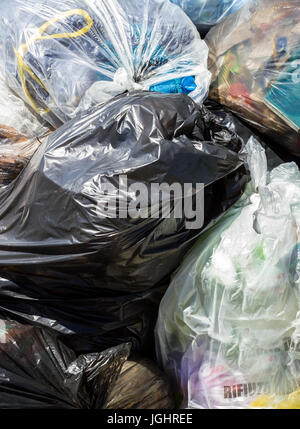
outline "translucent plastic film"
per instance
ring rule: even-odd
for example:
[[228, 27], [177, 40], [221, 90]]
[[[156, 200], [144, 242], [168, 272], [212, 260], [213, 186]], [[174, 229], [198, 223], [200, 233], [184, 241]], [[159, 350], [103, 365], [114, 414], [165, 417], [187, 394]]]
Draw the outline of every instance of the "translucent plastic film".
[[300, 141], [299, 137], [300, 123], [300, 2], [296, 0], [257, 0], [252, 2], [211, 30], [206, 37], [210, 50], [209, 66], [213, 76], [210, 97], [228, 107], [234, 112], [254, 126], [262, 133], [284, 153], [300, 157]]
[[14, 94], [6, 85], [2, 76], [0, 76], [0, 97], [1, 101], [0, 106], [0, 146], [2, 143], [5, 136], [4, 131], [6, 130], [8, 135], [13, 134], [16, 136], [26, 138], [33, 138], [40, 137], [46, 133], [49, 129], [44, 123], [40, 121], [32, 111], [25, 105], [23, 101]]
[[266, 172], [266, 159], [261, 148], [253, 139], [248, 145], [250, 167], [252, 174], [252, 183], [242, 198], [219, 222], [200, 238], [176, 274], [161, 304], [157, 327], [157, 345], [158, 355], [163, 366], [185, 395], [185, 404], [192, 408], [300, 408], [299, 384], [300, 380], [299, 350], [300, 346], [299, 244], [300, 206], [300, 173], [295, 163], [281, 164], [270, 172]]
[[213, 26], [219, 23], [232, 13], [234, 13], [247, 3], [253, 0], [169, 0], [173, 3], [181, 7], [190, 18], [197, 27], [201, 33], [205, 33]]
[[186, 93], [200, 103], [207, 94], [210, 81], [210, 74], [207, 69], [208, 47], [200, 38], [195, 27], [181, 9], [164, 0], [145, 0], [137, 6], [136, 2], [124, 0], [67, 0], [63, 2], [56, 0], [12, 0], [9, 4], [2, 2], [0, 6], [1, 25], [0, 36], [0, 57], [6, 80], [9, 86], [30, 105], [35, 112], [45, 117], [52, 125], [56, 126], [93, 105], [107, 100], [126, 91], [139, 89], [169, 93]]
[[3, 80], [2, 76], [0, 76], [0, 97], [1, 101], [0, 106], [0, 187], [8, 185], [13, 179], [17, 177], [20, 172], [27, 163], [38, 147], [41, 141], [40, 139], [49, 131], [49, 127], [44, 123], [39, 121], [32, 111], [28, 108], [22, 100], [12, 93]]
[[15, 130], [8, 130], [2, 127], [0, 129], [0, 188], [8, 185], [16, 178], [29, 161], [41, 143], [42, 139], [35, 138], [33, 139], [27, 139], [15, 133]]

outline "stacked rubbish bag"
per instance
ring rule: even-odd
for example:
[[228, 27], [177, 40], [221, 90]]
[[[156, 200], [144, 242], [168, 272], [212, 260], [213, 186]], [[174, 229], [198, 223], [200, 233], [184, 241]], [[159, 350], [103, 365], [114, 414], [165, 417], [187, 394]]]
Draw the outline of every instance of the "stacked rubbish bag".
[[[208, 49], [192, 24], [180, 9], [168, 2], [150, 0], [138, 9], [131, 2], [101, 1], [34, 2], [26, 0], [1, 5], [1, 71], [5, 89], [22, 114], [22, 120], [13, 125], [28, 138], [34, 134], [40, 144], [31, 147], [33, 155], [16, 179], [0, 191], [0, 275], [1, 317], [6, 322], [20, 325], [17, 347], [19, 355], [9, 345], [11, 335], [4, 333], [3, 342], [7, 346], [6, 355], [19, 363], [26, 373], [26, 379], [19, 378], [17, 369], [12, 364], [0, 361], [3, 376], [0, 380], [0, 396], [4, 408], [25, 407], [42, 407], [47, 403], [49, 384], [44, 380], [44, 370], [55, 382], [52, 406], [63, 404], [79, 408], [109, 407], [114, 398], [108, 397], [107, 379], [111, 387], [116, 382], [121, 367], [131, 350], [153, 356], [153, 334], [159, 303], [168, 284], [168, 278], [202, 230], [221, 216], [241, 195], [249, 178], [240, 153], [244, 146], [244, 137], [238, 134], [233, 117], [229, 114], [200, 106], [208, 92], [210, 76], [207, 66]], [[164, 218], [161, 214], [163, 201], [158, 200], [153, 209], [148, 198], [142, 201], [133, 193], [137, 183], [147, 191], [155, 184], [191, 184], [188, 197], [191, 205], [202, 197], [207, 207], [200, 223], [196, 217], [193, 227], [186, 226], [193, 220], [187, 216]], [[29, 362], [23, 362], [22, 354], [36, 347], [24, 334], [29, 330], [44, 338], [39, 362], [45, 365], [35, 377], [28, 369]], [[156, 370], [148, 374], [138, 363], [140, 378], [161, 395], [147, 404], [171, 404], [172, 400], [166, 400], [166, 383]], [[47, 366], [47, 352], [55, 348], [58, 360], [66, 354], [69, 358], [62, 369]], [[184, 204], [185, 195], [170, 200], [172, 214], [178, 204]], [[119, 403], [136, 403], [142, 392], [137, 386], [136, 396], [127, 401], [121, 398]], [[89, 380], [101, 382], [93, 397]], [[69, 398], [62, 402], [59, 385], [69, 386], [63, 393]], [[141, 209], [135, 218], [127, 214], [138, 205]], [[30, 399], [41, 388], [40, 401], [35, 403]], [[124, 380], [135, 378], [135, 364]], [[73, 367], [78, 381], [84, 380], [79, 387], [72, 380]], [[11, 116], [7, 110], [8, 118], [2, 117], [7, 125]], [[87, 397], [82, 399], [80, 389], [84, 389]], [[19, 389], [25, 392], [14, 400]], [[12, 394], [7, 395], [7, 383]]]
[[295, 163], [281, 164], [268, 173], [265, 152], [255, 140], [250, 140], [246, 148], [252, 179], [243, 196], [227, 213], [224, 217], [200, 237], [175, 275], [161, 305], [156, 329], [158, 354], [165, 371], [171, 375], [179, 392], [184, 394], [184, 404], [190, 408], [300, 408], [299, 371], [299, 231], [300, 171]]
[[300, 122], [300, 4], [298, 0], [283, 1], [279, 0], [259, 0], [246, 5], [236, 13], [212, 29], [205, 38], [210, 50], [209, 57], [209, 67], [212, 74], [212, 85], [210, 89], [210, 97], [228, 108], [258, 131], [281, 151], [281, 156], [290, 155], [295, 158], [300, 156], [300, 141], [299, 136]]
[[[299, 138], [296, 113], [291, 114], [290, 101], [297, 106], [297, 77], [294, 72], [297, 62], [297, 1], [282, 1], [283, 8], [272, 8], [267, 0], [148, 0], [138, 3], [132, 0], [12, 0], [0, 4], [0, 408], [87, 408], [231, 408], [286, 408], [288, 404], [298, 409], [299, 377], [297, 372], [298, 254], [299, 171], [295, 162], [282, 164], [282, 153], [297, 162]], [[229, 50], [243, 51], [258, 29], [262, 29], [259, 52], [253, 54], [250, 74], [237, 66], [231, 71], [230, 80], [242, 75], [253, 86], [258, 68], [267, 81], [253, 105], [238, 94], [239, 83], [230, 103], [219, 84]], [[263, 11], [271, 12], [262, 19]]]

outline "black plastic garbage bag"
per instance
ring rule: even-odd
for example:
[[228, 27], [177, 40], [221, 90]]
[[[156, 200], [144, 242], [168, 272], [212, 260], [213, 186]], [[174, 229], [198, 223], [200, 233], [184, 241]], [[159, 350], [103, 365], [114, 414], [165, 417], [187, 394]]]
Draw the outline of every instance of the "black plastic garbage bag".
[[258, 141], [263, 148], [265, 152], [267, 161], [267, 167], [269, 171], [286, 161], [284, 154], [278, 148], [273, 141], [264, 138], [259, 134], [254, 134], [252, 128], [245, 125], [243, 121], [235, 116], [227, 107], [218, 103], [211, 99], [207, 99], [204, 104], [207, 109], [215, 115], [217, 116], [219, 122], [225, 127], [227, 127], [233, 131], [246, 143], [253, 137]]
[[[179, 264], [183, 256], [203, 229], [221, 216], [240, 196], [248, 179], [248, 174], [238, 153], [244, 144], [234, 131], [234, 124], [223, 126], [223, 121], [203, 107], [199, 107], [186, 95], [137, 92], [120, 96], [94, 109], [64, 125], [44, 141], [20, 176], [0, 194], [0, 314], [18, 321], [27, 321], [52, 328], [68, 337], [67, 343], [81, 352], [103, 349], [125, 341], [132, 341], [136, 348], [148, 346], [159, 303], [170, 275]], [[204, 183], [204, 225], [188, 230], [184, 213], [181, 218], [173, 218], [175, 196], [171, 197], [172, 217], [144, 218], [112, 217], [106, 210], [119, 187], [120, 176], [126, 175], [128, 185], [144, 183], [148, 192], [152, 183], [193, 184], [192, 199], [195, 204], [197, 183]], [[137, 202], [138, 196], [125, 191], [118, 202], [127, 206]], [[108, 183], [112, 188], [107, 195], [103, 189]]]
[[57, 408], [61, 409], [84, 408], [101, 408], [130, 352], [130, 344], [124, 344], [100, 353], [82, 355], [77, 358], [74, 352], [62, 344], [58, 338], [53, 332], [29, 325], [24, 325], [0, 319], [0, 409]]

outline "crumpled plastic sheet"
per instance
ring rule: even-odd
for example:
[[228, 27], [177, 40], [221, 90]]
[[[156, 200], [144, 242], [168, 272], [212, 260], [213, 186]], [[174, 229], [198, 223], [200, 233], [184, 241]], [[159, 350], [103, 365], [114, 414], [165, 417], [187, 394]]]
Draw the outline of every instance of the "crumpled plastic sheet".
[[82, 408], [89, 409], [102, 407], [130, 352], [130, 344], [122, 344], [114, 348], [106, 350], [101, 353], [88, 354], [77, 357], [73, 351], [65, 346], [53, 332], [33, 326], [20, 324], [13, 321], [0, 320], [0, 409], [67, 409]]
[[34, 111], [44, 117], [55, 127], [96, 104], [106, 101], [115, 96], [131, 90], [148, 90], [169, 93], [188, 93], [197, 102], [202, 102], [207, 95], [210, 82], [210, 74], [207, 69], [208, 47], [201, 39], [195, 27], [181, 9], [164, 0], [146, 0], [138, 3], [125, 0], [13, 0], [0, 4], [0, 61], [6, 81], [10, 88], [32, 107]]
[[299, 341], [300, 291], [299, 286], [300, 270], [299, 250], [300, 236], [300, 171], [295, 163], [283, 163], [267, 173], [267, 162], [264, 151], [255, 140], [251, 139], [246, 147], [252, 180], [244, 195], [222, 219], [200, 237], [175, 275], [161, 303], [156, 329], [157, 353], [160, 362], [175, 384], [184, 394], [184, 404], [190, 408], [300, 408], [299, 379]]

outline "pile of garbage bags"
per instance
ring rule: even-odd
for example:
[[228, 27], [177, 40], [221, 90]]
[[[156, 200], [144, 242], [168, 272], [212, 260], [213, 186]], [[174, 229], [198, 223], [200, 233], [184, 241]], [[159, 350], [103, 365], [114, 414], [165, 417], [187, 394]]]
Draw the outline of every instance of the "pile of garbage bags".
[[265, 152], [255, 140], [250, 140], [247, 146], [249, 164], [253, 180], [243, 196], [223, 218], [201, 236], [175, 275], [161, 303], [157, 326], [157, 336], [158, 354], [165, 369], [177, 381], [177, 387], [184, 392], [185, 402], [189, 408], [300, 408], [299, 377], [299, 312], [300, 306], [299, 273], [299, 257], [300, 171], [295, 163], [281, 164], [268, 173]]
[[[173, 271], [202, 229], [217, 219], [240, 197], [248, 180], [248, 175], [239, 152], [243, 147], [243, 141], [227, 125], [223, 125], [214, 114], [194, 103], [188, 96], [137, 92], [120, 96], [65, 124], [46, 138], [15, 182], [0, 192], [0, 295], [1, 299], [0, 310], [12, 317], [49, 327], [71, 338], [76, 334], [74, 347], [81, 353], [93, 347], [119, 344], [121, 340], [132, 341], [138, 349], [149, 344], [149, 337], [155, 323], [156, 313], [155, 309]], [[204, 217], [199, 220], [192, 211], [177, 218], [173, 216], [164, 218], [160, 213], [161, 203], [158, 199], [156, 207], [150, 204], [151, 184], [191, 184], [189, 201], [202, 211], [202, 193], [196, 184], [203, 184]], [[174, 202], [187, 205], [189, 198], [182, 194], [175, 194], [171, 199], [172, 214], [176, 210]], [[142, 199], [133, 193], [137, 184], [143, 187], [146, 198]], [[128, 212], [140, 204], [137, 217], [130, 217]], [[77, 338], [83, 336], [83, 345]]]
[[285, 153], [300, 158], [300, 142], [299, 138], [300, 120], [300, 5], [298, 0], [283, 1], [279, 0], [259, 0], [249, 4], [210, 31], [206, 38], [210, 51], [209, 67], [212, 74], [212, 85], [210, 91], [210, 97], [231, 109], [235, 113], [259, 131]]
[[300, 408], [298, 362], [299, 266], [298, 258], [300, 198], [298, 90], [299, 6], [295, 0], [147, 0], [139, 4], [134, 0], [11, 0], [0, 4], [0, 408], [174, 408]]

